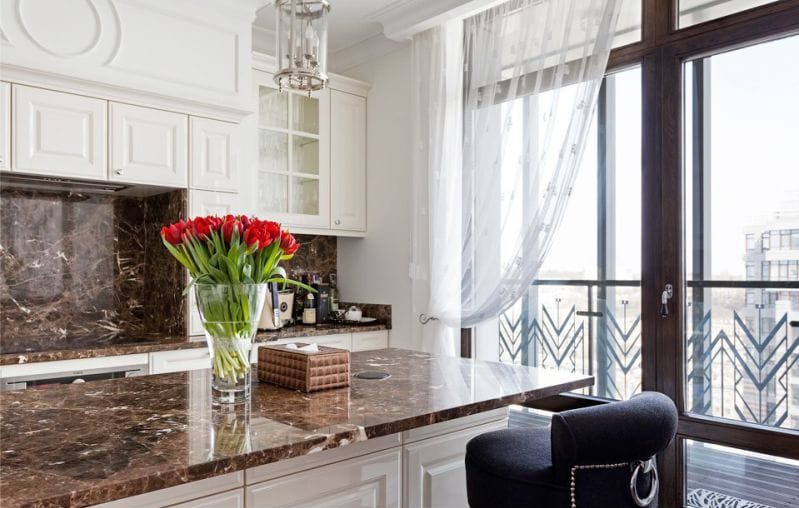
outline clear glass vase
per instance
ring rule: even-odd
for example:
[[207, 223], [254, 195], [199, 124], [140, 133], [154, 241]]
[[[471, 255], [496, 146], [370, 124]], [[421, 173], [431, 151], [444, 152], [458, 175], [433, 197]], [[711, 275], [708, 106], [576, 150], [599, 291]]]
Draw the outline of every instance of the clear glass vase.
[[214, 284], [198, 283], [194, 285], [197, 303], [205, 331], [207, 343], [211, 354], [212, 384], [212, 399], [215, 404], [237, 404], [250, 400], [251, 390], [251, 375], [250, 352], [267, 292], [267, 284]]

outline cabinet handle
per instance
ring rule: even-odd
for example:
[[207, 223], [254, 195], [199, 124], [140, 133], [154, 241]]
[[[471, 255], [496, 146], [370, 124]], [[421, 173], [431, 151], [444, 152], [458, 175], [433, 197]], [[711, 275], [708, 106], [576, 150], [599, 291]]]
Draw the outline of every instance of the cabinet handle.
[[123, 169], [116, 169], [115, 172], [116, 175], [123, 175], [124, 171]]
[[335, 225], [340, 225], [341, 223], [342, 222], [338, 219], [337, 218], [334, 222]]

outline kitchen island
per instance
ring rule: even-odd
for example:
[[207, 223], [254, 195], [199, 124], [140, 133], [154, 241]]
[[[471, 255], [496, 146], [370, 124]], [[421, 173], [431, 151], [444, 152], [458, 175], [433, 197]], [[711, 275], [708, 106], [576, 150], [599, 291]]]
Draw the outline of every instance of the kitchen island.
[[82, 506], [111, 502], [108, 506], [279, 506], [307, 504], [406, 506], [431, 503], [442, 494], [451, 500], [465, 500], [462, 459], [464, 443], [477, 434], [507, 425], [505, 407], [592, 385], [594, 378], [551, 370], [431, 355], [407, 350], [387, 349], [352, 353], [351, 372], [384, 371], [391, 376], [382, 380], [352, 379], [351, 387], [308, 394], [255, 382], [251, 402], [231, 409], [211, 406], [207, 370], [61, 386], [51, 389], [0, 393], [2, 455], [0, 459], [0, 506]]

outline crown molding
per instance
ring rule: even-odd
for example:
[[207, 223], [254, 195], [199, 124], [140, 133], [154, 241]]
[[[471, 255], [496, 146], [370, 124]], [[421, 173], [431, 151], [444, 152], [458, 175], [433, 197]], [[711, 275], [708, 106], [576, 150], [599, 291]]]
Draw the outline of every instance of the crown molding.
[[382, 57], [406, 45], [408, 42], [399, 42], [386, 38], [383, 34], [378, 34], [329, 55], [329, 60], [331, 68], [338, 72], [346, 72], [351, 69], [369, 61]]
[[438, 0], [434, 1], [426, 0], [399, 0], [366, 15], [365, 19], [380, 23], [383, 27], [384, 34], [387, 38], [400, 42], [408, 40], [415, 34], [452, 19], [463, 18], [500, 3], [505, 0]]

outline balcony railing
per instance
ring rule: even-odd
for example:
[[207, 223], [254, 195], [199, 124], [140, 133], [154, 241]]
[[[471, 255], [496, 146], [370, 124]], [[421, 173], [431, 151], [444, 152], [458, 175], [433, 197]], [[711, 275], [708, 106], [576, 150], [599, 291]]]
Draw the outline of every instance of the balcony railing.
[[[689, 282], [689, 308], [686, 319], [689, 330], [685, 344], [686, 404], [690, 412], [759, 424], [789, 428], [799, 428], [799, 329], [791, 327], [788, 311], [771, 306], [742, 303], [746, 289], [774, 290], [799, 288], [799, 282], [744, 281], [740, 282]], [[510, 362], [591, 374], [596, 377], [596, 385], [584, 393], [608, 399], [626, 399], [641, 389], [640, 281], [547, 280], [535, 282], [529, 294], [501, 317], [499, 325], [500, 360]]]

